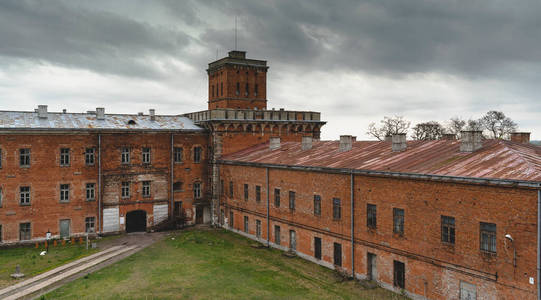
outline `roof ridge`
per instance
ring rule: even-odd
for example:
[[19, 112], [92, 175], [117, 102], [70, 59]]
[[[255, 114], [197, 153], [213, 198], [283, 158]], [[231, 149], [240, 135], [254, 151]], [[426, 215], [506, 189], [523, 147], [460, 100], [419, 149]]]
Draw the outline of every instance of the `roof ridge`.
[[534, 164], [528, 159], [523, 156], [521, 152], [509, 146], [509, 143], [517, 144], [516, 143], [509, 141], [502, 140], [497, 143], [500, 143], [504, 145], [504, 147], [514, 154], [514, 155], [519, 157], [519, 159], [527, 165], [529, 170], [536, 171], [538, 171], [537, 166]]

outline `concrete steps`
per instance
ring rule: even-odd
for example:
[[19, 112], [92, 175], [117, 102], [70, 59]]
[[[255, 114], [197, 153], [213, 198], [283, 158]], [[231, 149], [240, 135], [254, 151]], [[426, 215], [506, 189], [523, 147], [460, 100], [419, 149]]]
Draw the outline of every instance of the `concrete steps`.
[[24, 298], [46, 288], [51, 286], [60, 281], [63, 280], [99, 264], [123, 254], [136, 249], [139, 246], [115, 246], [105, 250], [69, 263], [31, 278], [0, 290], [0, 299], [10, 300]]

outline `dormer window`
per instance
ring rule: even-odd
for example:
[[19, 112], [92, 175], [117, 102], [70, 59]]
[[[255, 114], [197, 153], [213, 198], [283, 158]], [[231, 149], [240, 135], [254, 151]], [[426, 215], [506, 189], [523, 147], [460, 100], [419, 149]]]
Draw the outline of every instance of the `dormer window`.
[[134, 120], [130, 120], [126, 123], [128, 123], [128, 125], [136, 125], [136, 122]]

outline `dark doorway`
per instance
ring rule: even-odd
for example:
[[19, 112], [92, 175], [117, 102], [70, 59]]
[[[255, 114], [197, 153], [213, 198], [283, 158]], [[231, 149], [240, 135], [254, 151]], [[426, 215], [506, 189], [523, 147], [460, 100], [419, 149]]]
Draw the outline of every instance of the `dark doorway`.
[[401, 262], [397, 261], [394, 261], [394, 285], [397, 287], [404, 289], [405, 287], [405, 264]]
[[203, 222], [203, 207], [201, 206], [196, 206], [196, 224], [202, 224]]
[[338, 266], [342, 266], [342, 251], [341, 244], [337, 243], [334, 243], [334, 265]]
[[146, 211], [142, 210], [134, 210], [136, 211], [131, 211], [126, 214], [126, 232], [142, 232], [146, 231]]
[[376, 271], [376, 255], [372, 253], [367, 253], [367, 274], [368, 280], [376, 280], [377, 276]]
[[314, 240], [314, 257], [319, 260], [321, 259], [321, 238], [317, 237], [315, 237]]
[[183, 217], [182, 202], [183, 201], [176, 201], [178, 202], [174, 202], [174, 217], [179, 218]]

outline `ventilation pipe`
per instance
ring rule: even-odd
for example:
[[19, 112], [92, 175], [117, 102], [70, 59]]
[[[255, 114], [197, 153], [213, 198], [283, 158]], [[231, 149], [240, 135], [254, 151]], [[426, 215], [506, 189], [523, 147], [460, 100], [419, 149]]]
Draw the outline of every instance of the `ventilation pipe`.
[[98, 120], [105, 120], [105, 109], [101, 107], [100, 107], [96, 108], [97, 121]]
[[473, 152], [481, 148], [482, 148], [482, 131], [461, 131], [461, 140], [460, 151], [463, 152]]
[[393, 134], [392, 137], [392, 151], [394, 152], [398, 152], [405, 151], [407, 147], [406, 138], [406, 134], [404, 133], [400, 133], [402, 134]]
[[150, 120], [153, 121], [155, 121], [156, 117], [155, 119], [155, 109], [149, 109]]
[[511, 141], [514, 142], [525, 144], [529, 144], [530, 142], [530, 132], [515, 132], [511, 133]]
[[302, 138], [301, 149], [304, 150], [308, 150], [312, 149], [312, 144], [313, 140], [311, 136], [303, 136]]
[[350, 135], [341, 135], [340, 138], [339, 150], [340, 152], [344, 152], [348, 151], [352, 149], [353, 137]]
[[38, 105], [38, 117], [41, 119], [47, 119], [48, 115], [48, 111], [47, 110], [48, 106], [46, 105]]
[[269, 149], [271, 150], [275, 150], [280, 148], [280, 137], [270, 137], [269, 145]]

